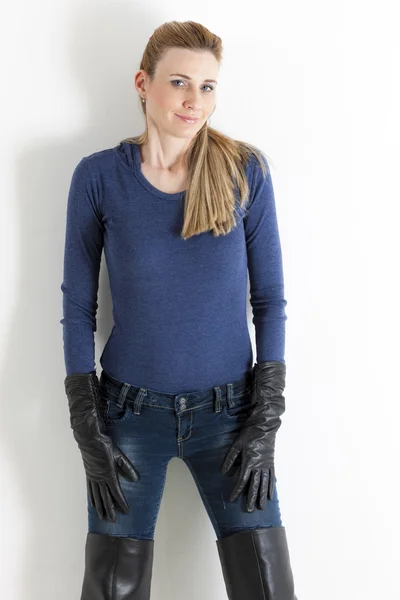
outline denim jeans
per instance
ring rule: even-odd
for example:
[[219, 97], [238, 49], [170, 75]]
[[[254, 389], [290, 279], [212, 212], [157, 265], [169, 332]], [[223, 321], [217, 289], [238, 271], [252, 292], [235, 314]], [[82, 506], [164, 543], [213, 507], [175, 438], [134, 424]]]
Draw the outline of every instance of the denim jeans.
[[102, 520], [87, 498], [89, 532], [154, 540], [154, 533], [166, 479], [167, 466], [171, 458], [179, 457], [186, 463], [193, 477], [218, 539], [243, 530], [282, 526], [276, 481], [276, 476], [273, 498], [268, 499], [263, 511], [256, 507], [252, 513], [245, 510], [246, 490], [233, 502], [228, 501], [238, 476], [238, 464], [232, 467], [229, 474], [222, 475], [219, 471], [224, 458], [246, 418], [251, 407], [252, 389], [252, 370], [248, 372], [242, 379], [206, 389], [178, 394], [170, 394], [134, 386], [120, 381], [102, 370], [99, 381], [99, 412], [107, 433], [132, 462], [139, 473], [140, 479], [136, 482], [130, 482], [121, 475], [119, 481], [130, 510], [127, 515], [116, 509], [116, 522]]

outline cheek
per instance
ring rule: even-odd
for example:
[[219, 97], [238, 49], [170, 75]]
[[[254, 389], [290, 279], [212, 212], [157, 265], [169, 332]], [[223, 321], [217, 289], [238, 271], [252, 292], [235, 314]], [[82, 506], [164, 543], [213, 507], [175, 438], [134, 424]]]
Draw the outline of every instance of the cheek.
[[152, 102], [155, 109], [161, 112], [164, 112], [170, 110], [176, 110], [176, 98], [174, 95], [164, 88], [154, 91], [152, 95]]

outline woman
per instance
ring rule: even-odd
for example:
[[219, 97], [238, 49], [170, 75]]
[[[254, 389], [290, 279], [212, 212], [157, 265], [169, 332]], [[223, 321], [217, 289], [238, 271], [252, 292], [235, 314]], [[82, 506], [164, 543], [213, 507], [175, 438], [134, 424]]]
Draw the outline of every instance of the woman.
[[[151, 35], [135, 80], [147, 128], [143, 134], [82, 158], [73, 173], [68, 200], [63, 284], [63, 334], [66, 372], [65, 386], [74, 436], [82, 454], [88, 489], [88, 531], [85, 552], [85, 571], [81, 600], [149, 600], [150, 594], [155, 528], [169, 460], [180, 456], [192, 473], [217, 536], [216, 542], [229, 598], [235, 600], [267, 598], [296, 600], [286, 537], [279, 510], [274, 463], [274, 442], [284, 408], [285, 366], [284, 353], [285, 306], [281, 251], [272, 182], [267, 160], [259, 149], [224, 135], [208, 126], [214, 109], [222, 54], [221, 40], [198, 22], [166, 22]], [[94, 359], [98, 282], [103, 247], [108, 268], [113, 305], [114, 326], [100, 358], [102, 372], [98, 381]], [[246, 314], [247, 271], [256, 333], [257, 362], [254, 366]]]

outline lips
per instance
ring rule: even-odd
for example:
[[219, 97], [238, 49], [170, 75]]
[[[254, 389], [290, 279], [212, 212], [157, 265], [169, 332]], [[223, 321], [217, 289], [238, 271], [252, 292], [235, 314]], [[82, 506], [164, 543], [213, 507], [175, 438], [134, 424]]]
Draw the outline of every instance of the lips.
[[195, 123], [199, 121], [199, 118], [186, 116], [184, 115], [180, 115], [176, 113], [174, 113], [177, 117], [184, 121], [188, 123]]

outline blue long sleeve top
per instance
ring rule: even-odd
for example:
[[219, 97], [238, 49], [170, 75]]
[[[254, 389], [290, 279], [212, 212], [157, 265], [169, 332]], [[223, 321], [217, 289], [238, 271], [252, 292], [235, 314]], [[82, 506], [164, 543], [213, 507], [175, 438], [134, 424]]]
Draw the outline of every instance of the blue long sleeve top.
[[253, 365], [253, 354], [246, 313], [248, 272], [258, 362], [269, 360], [284, 361], [286, 319], [282, 259], [273, 187], [269, 166], [265, 177], [256, 158], [252, 156], [244, 167], [250, 191], [246, 206], [237, 210], [236, 225], [229, 234], [216, 237], [209, 230], [184, 241], [180, 236], [183, 223], [184, 193], [166, 193], [153, 186], [142, 173], [139, 146], [121, 141], [117, 146], [98, 151], [82, 158], [74, 170], [68, 194], [63, 279], [61, 286], [63, 305], [63, 342], [66, 374], [96, 372], [94, 336], [98, 303], [98, 282], [103, 249], [108, 270], [113, 309], [113, 326], [100, 358], [101, 368], [121, 381], [156, 391], [175, 394], [199, 390], [237, 380]]

